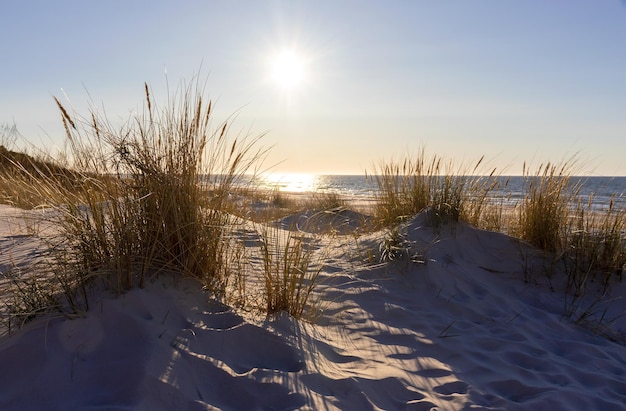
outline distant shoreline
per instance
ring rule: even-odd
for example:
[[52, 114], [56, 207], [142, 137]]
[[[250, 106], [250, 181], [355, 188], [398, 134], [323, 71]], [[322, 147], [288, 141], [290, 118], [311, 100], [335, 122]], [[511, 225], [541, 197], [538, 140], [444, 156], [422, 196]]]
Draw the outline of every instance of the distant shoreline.
[[[311, 194], [315, 193], [340, 195], [353, 202], [360, 202], [371, 203], [375, 198], [378, 188], [374, 176], [356, 175], [315, 175], [291, 174], [285, 176], [285, 180], [268, 181], [259, 176], [244, 178], [240, 186], [251, 186], [259, 190], [271, 192], [277, 190], [284, 194], [294, 195]], [[607, 207], [612, 200], [615, 206], [626, 209], [626, 177], [604, 177], [594, 176], [590, 177], [572, 176], [569, 180], [574, 184], [581, 184], [579, 198], [586, 200], [591, 196], [594, 208], [602, 209]], [[500, 176], [496, 179], [503, 188], [494, 189], [492, 197], [496, 199], [504, 199], [510, 206], [522, 200], [529, 179], [534, 179], [539, 177], [509, 176]]]

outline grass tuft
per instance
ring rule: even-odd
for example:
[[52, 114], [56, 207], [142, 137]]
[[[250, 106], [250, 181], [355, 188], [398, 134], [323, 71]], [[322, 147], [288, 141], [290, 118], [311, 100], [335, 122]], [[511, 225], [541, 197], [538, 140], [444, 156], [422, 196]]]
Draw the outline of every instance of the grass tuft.
[[495, 169], [486, 176], [479, 176], [484, 159], [482, 156], [469, 171], [456, 169], [452, 162], [445, 161], [437, 155], [428, 155], [423, 147], [416, 155], [406, 159], [400, 163], [394, 161], [384, 162], [374, 168], [373, 178], [377, 185], [375, 214], [379, 226], [388, 227], [407, 220], [426, 208], [429, 209], [429, 218], [434, 227], [451, 221], [456, 222], [462, 220], [477, 224], [484, 220], [490, 193], [498, 187]]
[[580, 188], [580, 184], [570, 184], [573, 167], [573, 162], [564, 162], [560, 164], [553, 164], [549, 163], [539, 166], [533, 175], [524, 163], [524, 174], [526, 185], [524, 189], [525, 195], [519, 208], [518, 236], [542, 250], [557, 253], [564, 249], [570, 212], [569, 205], [575, 200]]
[[277, 227], [265, 225], [261, 230], [261, 249], [263, 264], [265, 297], [267, 314], [272, 314], [284, 311], [296, 318], [313, 318], [315, 314], [315, 306], [310, 300], [312, 292], [316, 285], [320, 273], [323, 266], [321, 261], [315, 254], [315, 241], [294, 230], [283, 230]]
[[181, 89], [168, 99], [168, 105], [160, 109], [145, 84], [144, 112], [117, 128], [95, 110], [83, 117], [69, 111], [55, 98], [67, 135], [67, 152], [62, 155], [70, 160], [71, 172], [58, 172], [67, 168], [4, 156], [14, 166], [11, 172], [0, 174], [1, 186], [13, 185], [20, 194], [27, 193], [32, 206], [53, 206], [56, 211], [50, 221], [58, 234], [48, 238], [48, 267], [39, 271], [40, 277], [46, 279], [45, 291], [52, 298], [64, 298], [63, 308], [76, 312], [88, 309], [88, 291], [93, 284], [119, 293], [144, 284], [156, 275], [165, 271], [193, 277], [220, 297], [225, 291], [230, 273], [226, 259], [227, 229], [233, 218], [229, 208], [228, 195], [241, 177], [264, 153], [256, 147], [259, 138], [229, 139], [229, 122], [224, 122], [215, 129], [211, 127], [212, 105], [203, 98], [202, 88], [197, 79], [190, 86]]

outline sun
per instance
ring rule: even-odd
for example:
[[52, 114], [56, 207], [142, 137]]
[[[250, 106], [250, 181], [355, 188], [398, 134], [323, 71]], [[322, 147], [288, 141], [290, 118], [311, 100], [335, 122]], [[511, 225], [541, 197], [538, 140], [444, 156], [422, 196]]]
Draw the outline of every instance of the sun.
[[296, 53], [292, 51], [282, 51], [274, 56], [272, 63], [271, 72], [272, 77], [275, 82], [284, 88], [289, 89], [293, 88], [301, 84], [304, 80], [305, 74], [304, 59]]

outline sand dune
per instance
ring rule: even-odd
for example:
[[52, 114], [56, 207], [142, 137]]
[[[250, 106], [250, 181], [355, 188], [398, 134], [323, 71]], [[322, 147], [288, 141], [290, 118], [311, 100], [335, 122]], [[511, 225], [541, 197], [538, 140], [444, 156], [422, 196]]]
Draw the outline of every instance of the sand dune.
[[[327, 237], [319, 251], [325, 255], [325, 266], [318, 292], [324, 312], [316, 324], [297, 321], [285, 314], [270, 318], [242, 314], [208, 297], [195, 282], [163, 276], [145, 288], [133, 290], [118, 298], [103, 294], [83, 319], [41, 318], [0, 341], [0, 409], [7, 410], [118, 410], [303, 409], [326, 410], [624, 410], [626, 402], [626, 348], [571, 322], [563, 316], [563, 296], [557, 291], [552, 293], [542, 277], [527, 274], [542, 264], [540, 253], [503, 234], [482, 231], [464, 224], [436, 229], [429, 227], [422, 213], [403, 228], [409, 245], [406, 258], [385, 263], [366, 258], [368, 250], [377, 251], [385, 232], [378, 232], [357, 238], [353, 236]], [[38, 239], [19, 230], [17, 210], [2, 206], [0, 222], [0, 270], [17, 265], [26, 268], [37, 255]], [[611, 307], [612, 313], [623, 312], [626, 304], [620, 300]], [[616, 330], [626, 330], [624, 321], [615, 323]], [[624, 296], [624, 287], [614, 290]]]
[[351, 234], [357, 231], [366, 229], [370, 223], [371, 217], [349, 209], [338, 208], [329, 210], [310, 210], [304, 211], [282, 218], [276, 222], [278, 226], [284, 229], [295, 229], [303, 232], [314, 233], [322, 233]]

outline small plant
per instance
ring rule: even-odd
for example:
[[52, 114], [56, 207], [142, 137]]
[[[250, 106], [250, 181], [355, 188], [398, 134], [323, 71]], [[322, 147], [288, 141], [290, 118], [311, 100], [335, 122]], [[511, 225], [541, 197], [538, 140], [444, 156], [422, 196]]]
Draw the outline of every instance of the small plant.
[[292, 199], [287, 195], [277, 188], [273, 190], [273, 191], [270, 197], [270, 202], [273, 207], [281, 209], [288, 209], [292, 210], [297, 208], [296, 201]]
[[249, 262], [250, 258], [246, 244], [248, 240], [246, 228], [238, 230], [229, 230], [223, 240], [225, 245], [224, 250], [225, 255], [223, 259], [224, 271], [227, 275], [224, 278], [223, 290], [224, 302], [244, 309], [248, 308], [250, 293], [248, 288], [249, 268]]
[[310, 300], [311, 294], [317, 283], [318, 277], [323, 266], [320, 260], [316, 258], [314, 245], [307, 242], [298, 231], [290, 230], [282, 230], [276, 227], [264, 226], [261, 230], [261, 249], [263, 264], [265, 297], [267, 314], [272, 314], [282, 311], [287, 312], [295, 318], [302, 318], [305, 314], [314, 315], [315, 307]]
[[564, 315], [576, 324], [586, 328], [592, 332], [619, 344], [626, 345], [626, 332], [622, 330], [617, 330], [612, 327], [618, 320], [626, 314], [622, 313], [612, 316], [608, 315], [610, 304], [624, 297], [608, 297], [605, 293], [591, 298], [586, 298], [582, 295], [576, 295], [570, 294], [565, 296], [564, 305]]
[[316, 192], [312, 194], [311, 198], [304, 202], [302, 206], [303, 209], [319, 211], [323, 212], [328, 211], [338, 211], [343, 210], [347, 208], [347, 202], [336, 193], [329, 192], [325, 193]]
[[60, 311], [62, 307], [59, 302], [50, 291], [51, 288], [48, 280], [34, 275], [25, 274], [18, 271], [14, 272], [10, 271], [6, 273], [0, 272], [0, 278], [3, 278], [7, 288], [2, 299], [2, 309], [1, 309], [4, 328], [10, 333], [14, 329], [18, 329], [38, 316], [53, 312]]
[[586, 205], [581, 202], [578, 203], [570, 232], [567, 239], [567, 246], [564, 259], [568, 280], [567, 289], [576, 296], [582, 295], [588, 282], [600, 282], [604, 294], [609, 290], [611, 281], [621, 279], [622, 273], [626, 265], [626, 241], [624, 237], [626, 232], [626, 210], [620, 210], [616, 208], [612, 200], [607, 210], [602, 211], [592, 210], [593, 197], [590, 197]]
[[408, 258], [410, 253], [411, 243], [407, 240], [399, 225], [387, 230], [384, 238], [379, 246], [379, 256], [381, 262], [399, 261]]

